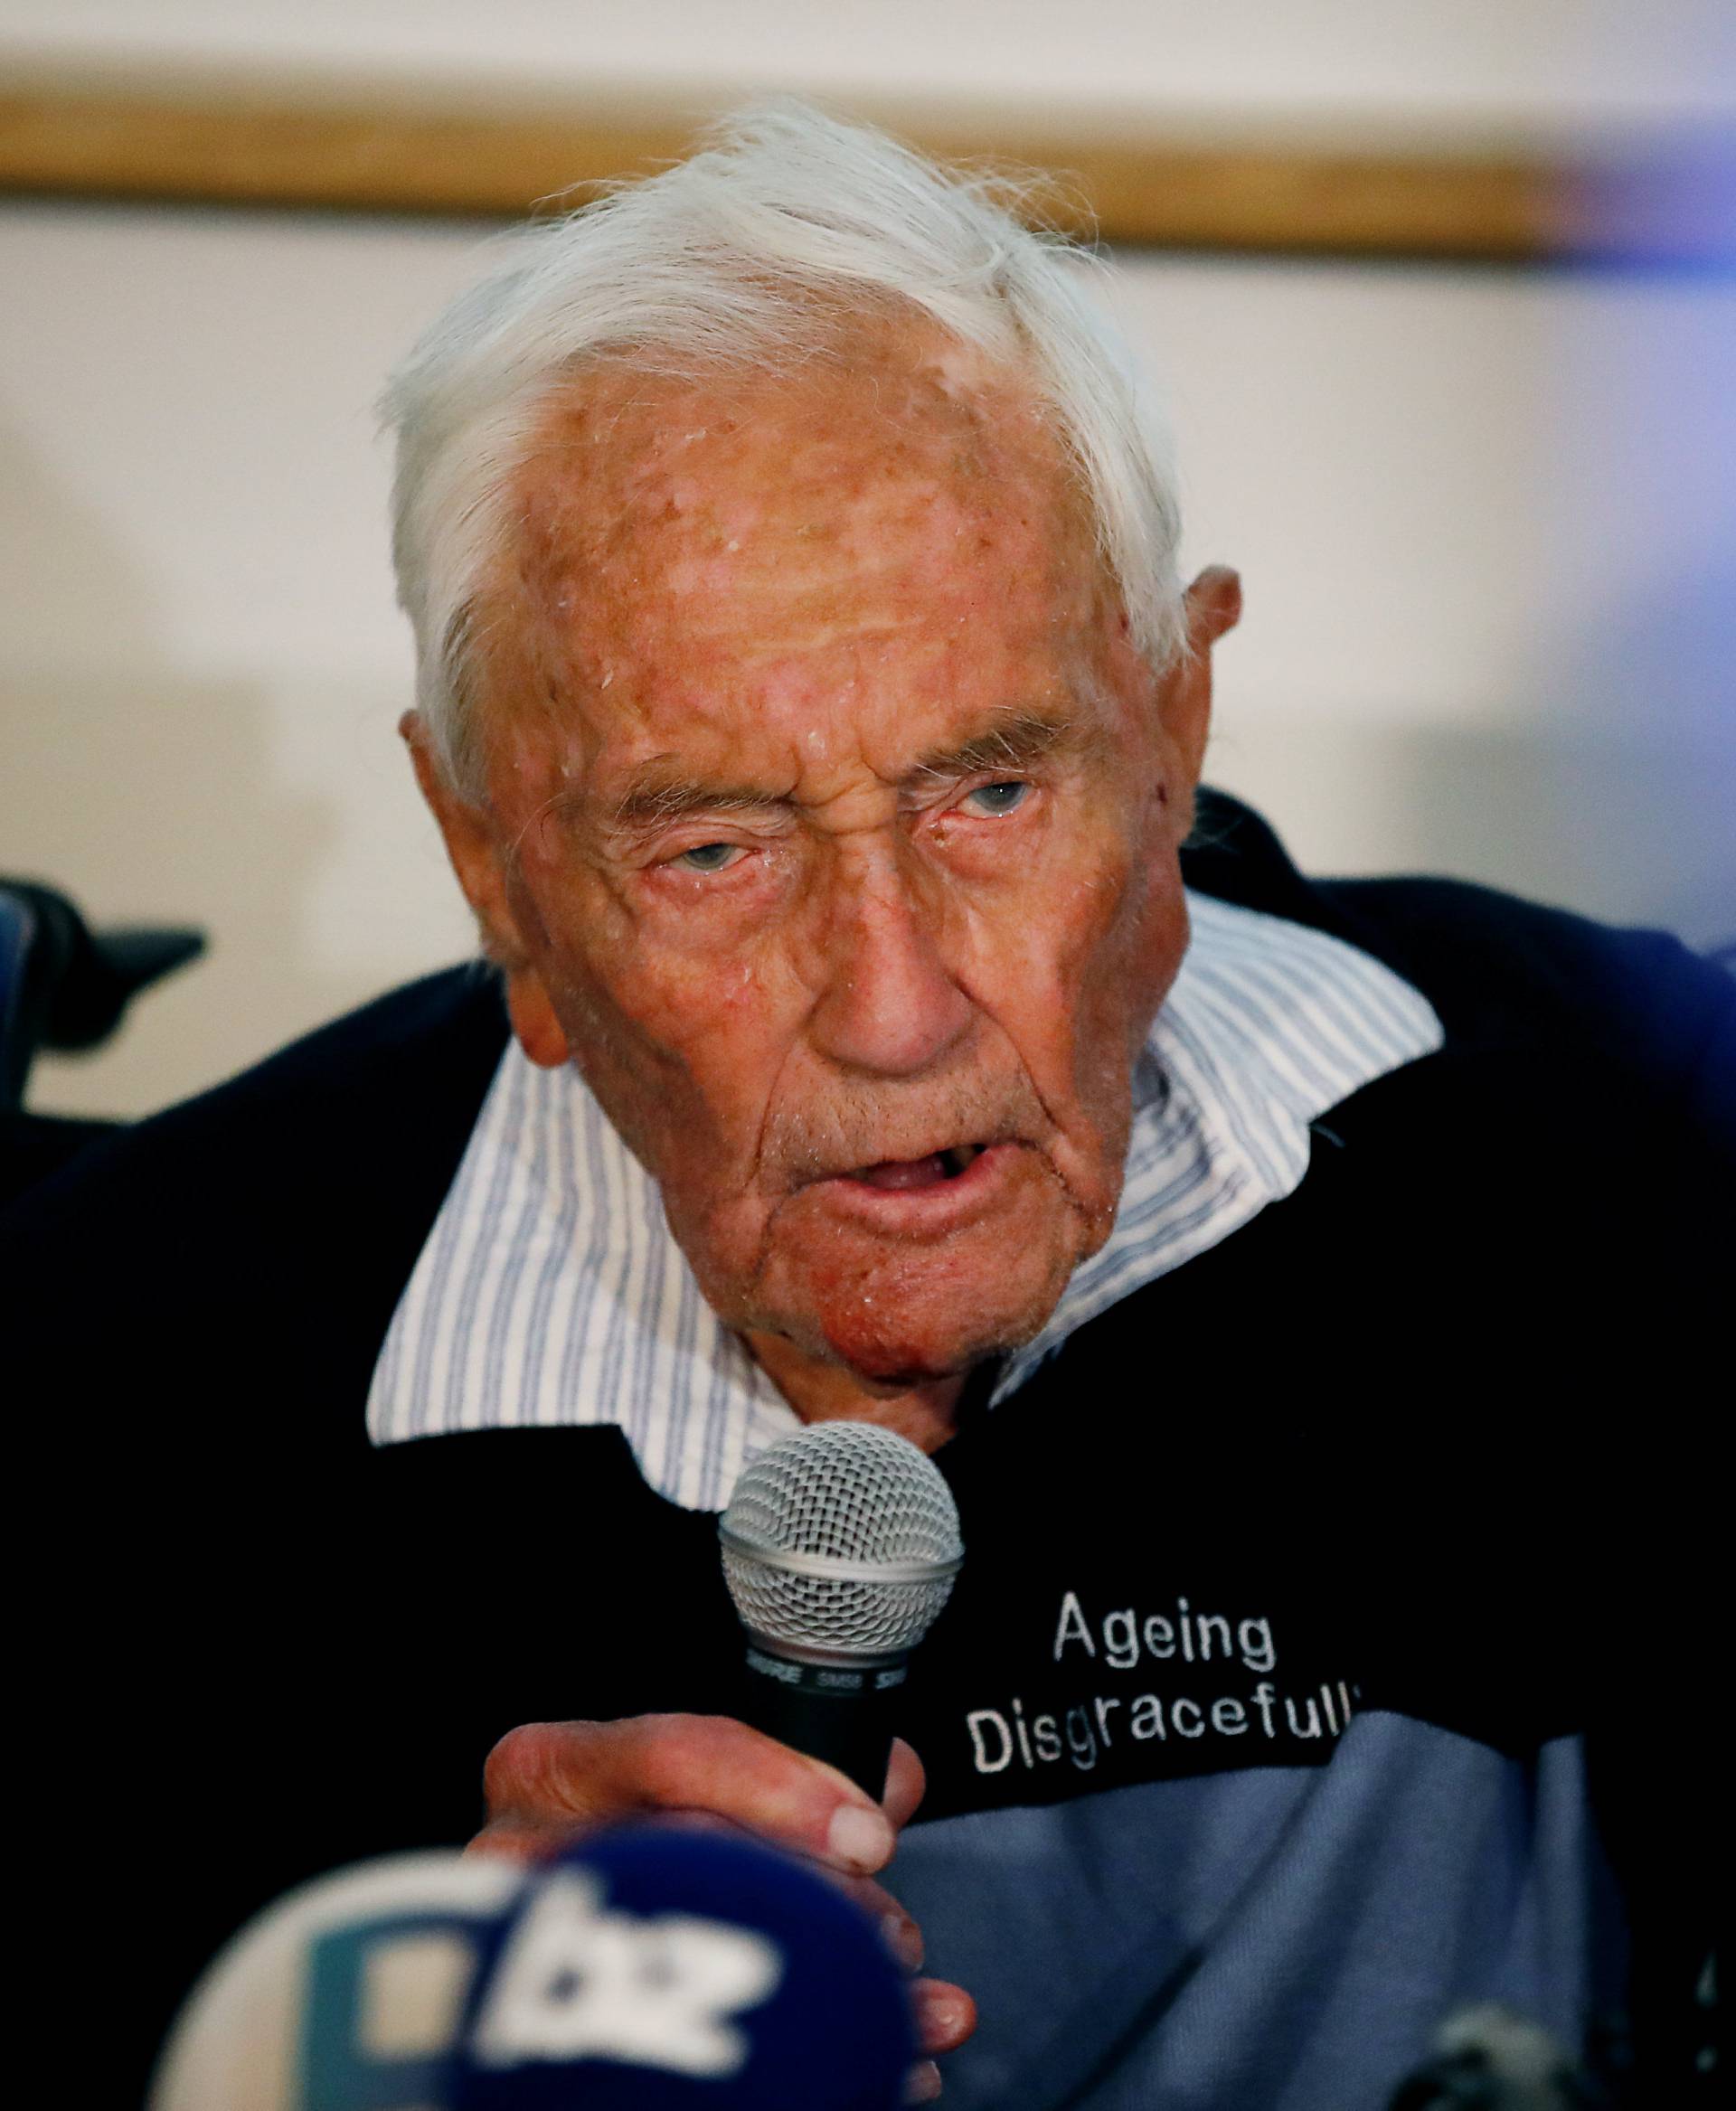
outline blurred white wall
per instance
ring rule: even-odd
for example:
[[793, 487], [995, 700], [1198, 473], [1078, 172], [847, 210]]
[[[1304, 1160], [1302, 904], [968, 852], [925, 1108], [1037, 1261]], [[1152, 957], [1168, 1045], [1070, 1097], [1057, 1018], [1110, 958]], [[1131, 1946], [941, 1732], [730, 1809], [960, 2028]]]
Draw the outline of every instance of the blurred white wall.
[[[1736, 291], [1727, 281], [1127, 257], [1110, 293], [1170, 388], [1182, 438], [1193, 558], [1242, 565], [1250, 613], [1225, 648], [1211, 777], [1256, 799], [1315, 869], [1451, 871], [1705, 943], [1736, 934], [1736, 727], [1732, 723]], [[38, 1065], [32, 1098], [44, 1108], [137, 1113], [223, 1076], [311, 1023], [466, 949], [467, 926], [392, 734], [409, 692], [409, 645], [392, 605], [383, 523], [388, 466], [369, 408], [387, 364], [473, 267], [476, 229], [269, 214], [12, 203], [0, 213], [0, 867], [64, 885], [99, 919], [195, 920], [212, 933], [211, 957], [146, 999], [109, 1051]], [[598, 70], [715, 72], [726, 45], [760, 80], [828, 84], [929, 53], [930, 88], [1090, 49], [1099, 83], [1139, 84], [1111, 63], [1116, 36], [1166, 10], [1106, 3], [1064, 40], [1050, 10], [1000, 6], [1007, 34], [973, 67], [960, 7], [882, 7], [928, 44], [866, 40], [857, 11], [815, 44], [819, 11], [759, 5], [559, 8], [520, 1], [486, 16], [501, 65], [581, 22]], [[1550, 108], [1541, 58], [1574, 11], [1560, 4], [1379, 11], [1345, 2], [1330, 14], [1359, 67], [1329, 71], [1284, 5], [1220, 10], [1221, 40], [1179, 34], [1173, 75], [1201, 105], [1335, 99], [1498, 111], [1496, 88]], [[301, 50], [420, 52], [421, 64], [477, 65], [480, 11], [454, 5], [211, 7], [153, 7], [153, 33], [211, 52], [250, 33]], [[51, 11], [61, 35], [110, 52], [140, 11], [71, 2]], [[0, 0], [0, 43], [41, 49], [50, 9]], [[1602, 79], [1605, 113], [1670, 85], [1637, 60]], [[1236, 53], [1227, 18], [1260, 14], [1271, 33]], [[1597, 101], [1589, 61], [1553, 108]]]

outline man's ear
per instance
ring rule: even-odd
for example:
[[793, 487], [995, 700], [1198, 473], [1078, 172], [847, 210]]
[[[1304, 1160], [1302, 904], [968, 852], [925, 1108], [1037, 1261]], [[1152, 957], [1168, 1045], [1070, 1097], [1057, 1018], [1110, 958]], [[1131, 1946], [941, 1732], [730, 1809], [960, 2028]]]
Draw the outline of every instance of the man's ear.
[[1174, 789], [1178, 804], [1189, 811], [1203, 766], [1210, 724], [1212, 689], [1212, 648], [1236, 624], [1242, 611], [1240, 575], [1226, 566], [1212, 566], [1201, 572], [1184, 596], [1185, 649], [1159, 683], [1159, 716], [1183, 778]]
[[399, 730], [410, 750], [419, 786], [438, 824], [459, 885], [477, 921], [485, 954], [504, 974], [508, 1008], [515, 1035], [530, 1059], [543, 1067], [557, 1068], [570, 1060], [570, 1046], [531, 955], [511, 894], [503, 849], [489, 813], [465, 798], [446, 778], [421, 714], [411, 711], [400, 721]]

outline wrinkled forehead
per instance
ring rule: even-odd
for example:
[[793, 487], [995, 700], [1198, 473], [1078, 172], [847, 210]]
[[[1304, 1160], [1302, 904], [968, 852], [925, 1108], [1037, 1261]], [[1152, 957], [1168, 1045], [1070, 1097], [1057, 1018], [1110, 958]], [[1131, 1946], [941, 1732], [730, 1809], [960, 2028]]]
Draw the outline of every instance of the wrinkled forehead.
[[770, 373], [729, 372], [686, 380], [638, 373], [624, 363], [602, 364], [552, 399], [517, 476], [514, 507], [518, 578], [538, 600], [573, 608], [646, 578], [697, 602], [711, 577], [731, 589], [787, 577], [789, 563], [817, 575], [829, 553], [846, 575], [865, 560], [919, 571], [943, 553], [951, 563], [1015, 564], [1024, 570], [1076, 563], [1092, 541], [1084, 506], [1066, 455], [1034, 391], [1021, 376], [953, 342], [886, 335], [852, 356], [834, 348]]
[[673, 713], [693, 729], [752, 689], [761, 705], [816, 690], [844, 694], [872, 673], [907, 696], [958, 684], [958, 656], [968, 650], [972, 686], [1028, 701], [1053, 666], [1118, 619], [1119, 603], [1099, 560], [1089, 507], [1052, 418], [1023, 374], [937, 334], [883, 329], [765, 372], [679, 377], [637, 372], [625, 358], [590, 368], [549, 401], [515, 480], [509, 514], [514, 526], [488, 626], [505, 681], [489, 686], [561, 716], [586, 767], [600, 743], [654, 740]]

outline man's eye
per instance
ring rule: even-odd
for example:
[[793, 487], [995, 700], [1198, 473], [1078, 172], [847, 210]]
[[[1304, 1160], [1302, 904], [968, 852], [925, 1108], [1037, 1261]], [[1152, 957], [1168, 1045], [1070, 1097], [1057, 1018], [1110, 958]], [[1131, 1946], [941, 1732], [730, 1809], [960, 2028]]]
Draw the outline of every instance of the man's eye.
[[694, 846], [680, 853], [670, 862], [689, 870], [707, 873], [714, 873], [729, 869], [743, 853], [741, 845], [719, 842]]
[[996, 817], [1004, 816], [1016, 810], [1023, 804], [1032, 787], [1026, 780], [1009, 780], [977, 787], [967, 796], [966, 805], [977, 801], [976, 811]]

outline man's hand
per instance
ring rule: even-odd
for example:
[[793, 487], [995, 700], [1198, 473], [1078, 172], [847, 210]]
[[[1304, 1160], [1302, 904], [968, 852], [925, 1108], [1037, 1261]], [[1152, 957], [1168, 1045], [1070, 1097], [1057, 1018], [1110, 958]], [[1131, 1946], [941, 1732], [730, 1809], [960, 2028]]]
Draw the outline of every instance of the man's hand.
[[[587, 1826], [656, 1813], [704, 1815], [739, 1827], [823, 1868], [876, 1918], [894, 1955], [914, 1974], [922, 1963], [922, 1938], [915, 1922], [873, 1878], [892, 1859], [897, 1833], [919, 1805], [926, 1784], [920, 1759], [902, 1739], [893, 1744], [883, 1804], [877, 1805], [844, 1775], [728, 1718], [671, 1714], [599, 1723], [580, 1721], [523, 1726], [505, 1737], [490, 1754], [484, 1775], [488, 1818], [470, 1851], [532, 1860], [553, 1852]], [[953, 2050], [976, 2028], [975, 2004], [963, 1988], [920, 1977], [912, 1992], [922, 2050], [931, 2055]], [[911, 2102], [939, 2094], [939, 2074], [929, 2059], [912, 2075]]]

